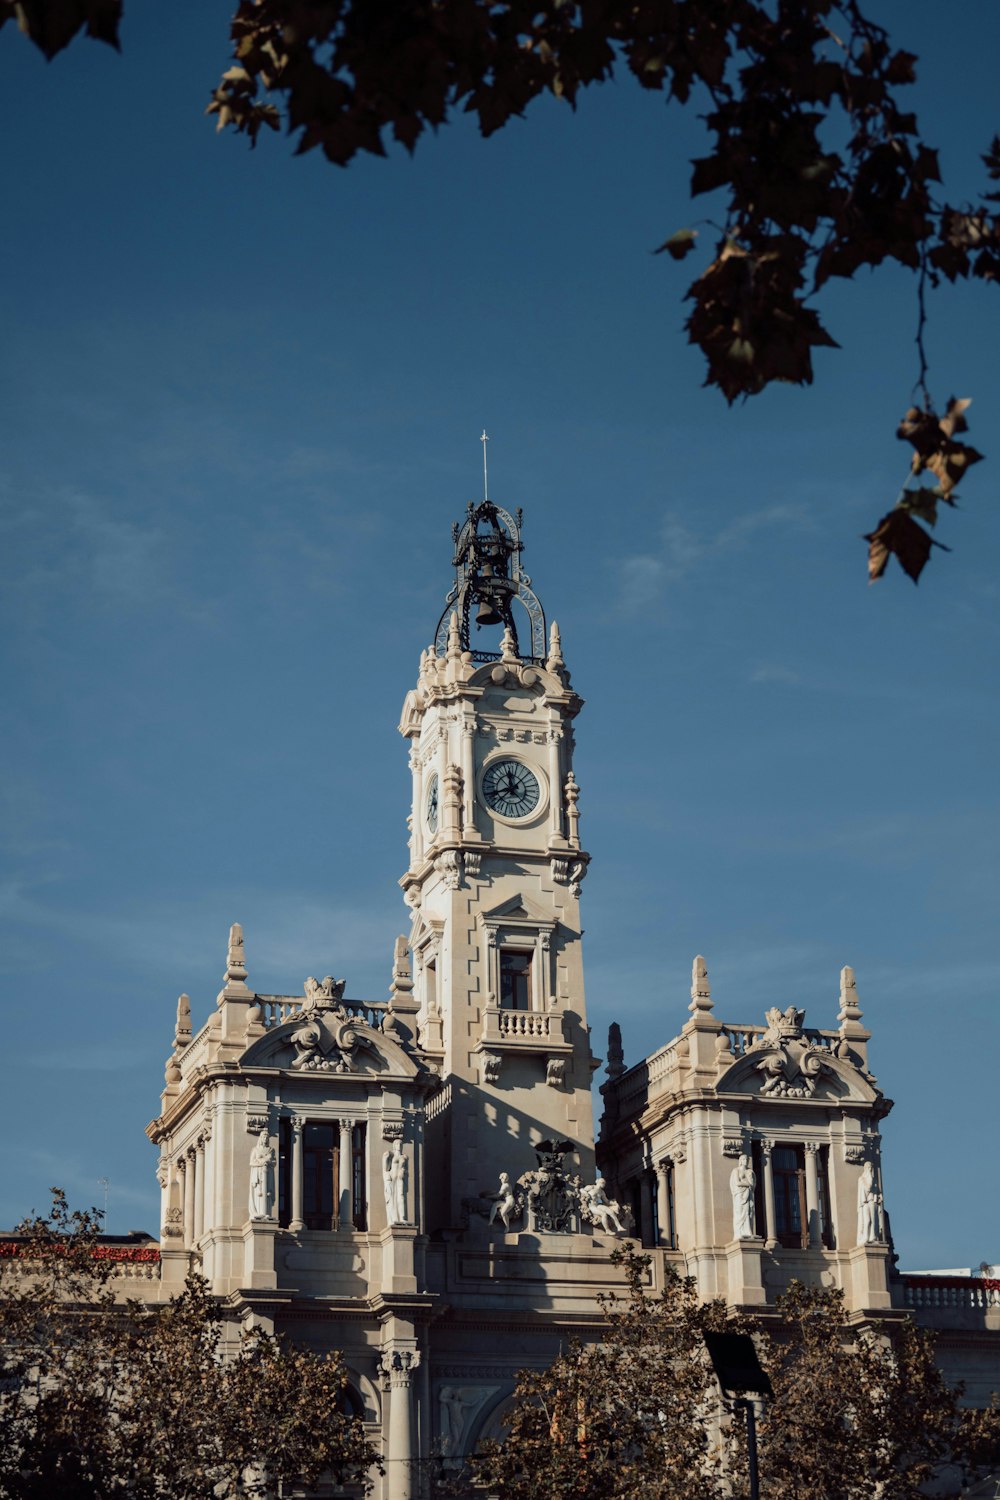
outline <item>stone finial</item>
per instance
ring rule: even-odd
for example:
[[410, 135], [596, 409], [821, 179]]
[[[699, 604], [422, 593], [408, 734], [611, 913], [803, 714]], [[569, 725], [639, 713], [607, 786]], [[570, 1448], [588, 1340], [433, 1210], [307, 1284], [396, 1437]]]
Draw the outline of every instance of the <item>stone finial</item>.
[[223, 978], [223, 987], [217, 998], [217, 1004], [221, 1006], [228, 999], [247, 1001], [253, 998], [252, 993], [246, 985], [247, 972], [244, 948], [243, 931], [240, 923], [234, 923], [230, 928], [226, 968]]
[[188, 995], [183, 993], [178, 997], [174, 1042], [174, 1049], [181, 1049], [187, 1046], [192, 1036], [190, 1000]]
[[502, 642], [501, 655], [501, 659], [504, 663], [511, 664], [517, 663], [519, 659], [516, 652], [513, 634], [509, 626], [505, 628]]
[[625, 1072], [625, 1066], [620, 1025], [614, 1021], [609, 1027], [608, 1042], [608, 1053], [606, 1069], [609, 1079], [614, 1080]]
[[[401, 1016], [415, 1015], [419, 1008], [414, 993], [414, 984], [409, 947], [406, 938], [401, 935], [396, 938], [394, 948], [392, 976], [389, 994], [389, 1007], [387, 1015], [396, 1031], [401, 1030], [396, 1019]], [[415, 1029], [405, 1024], [402, 1029], [405, 1036], [411, 1039], [415, 1036]]]
[[694, 958], [692, 968], [691, 1002], [688, 1008], [692, 1013], [713, 1011], [713, 1005], [706, 963], [703, 956], [699, 955]]
[[405, 935], [398, 935], [395, 941], [394, 948], [391, 992], [401, 989], [412, 990], [413, 984], [409, 947]]
[[841, 1030], [847, 1022], [857, 1022], [861, 1020], [862, 1014], [859, 1004], [854, 970], [849, 966], [844, 966], [840, 973], [840, 1007], [837, 1018], [841, 1023]]
[[227, 981], [245, 981], [247, 977], [247, 970], [245, 966], [245, 957], [243, 931], [240, 923], [233, 923], [230, 929], [227, 962], [227, 971], [223, 978]]
[[461, 638], [458, 611], [452, 611], [449, 624], [447, 643], [447, 656], [448, 660], [461, 658]]
[[547, 670], [556, 674], [565, 666], [561, 648], [561, 634], [557, 623], [553, 621], [550, 628], [548, 657], [546, 663]]

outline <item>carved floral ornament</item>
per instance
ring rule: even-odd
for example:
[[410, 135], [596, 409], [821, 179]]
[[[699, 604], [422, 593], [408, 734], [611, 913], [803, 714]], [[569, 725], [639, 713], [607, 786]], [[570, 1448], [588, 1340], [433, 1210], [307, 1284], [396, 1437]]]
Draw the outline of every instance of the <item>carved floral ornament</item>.
[[394, 1349], [383, 1351], [379, 1361], [379, 1368], [383, 1389], [392, 1385], [408, 1387], [411, 1375], [420, 1365], [420, 1351], [415, 1349]]
[[296, 1054], [291, 1065], [294, 1071], [351, 1072], [350, 1058], [361, 1041], [360, 1026], [356, 1019], [348, 1015], [343, 1006], [344, 982], [327, 975], [321, 983], [311, 977], [306, 979], [304, 987], [305, 999], [296, 1019], [299, 1023], [289, 1039]]

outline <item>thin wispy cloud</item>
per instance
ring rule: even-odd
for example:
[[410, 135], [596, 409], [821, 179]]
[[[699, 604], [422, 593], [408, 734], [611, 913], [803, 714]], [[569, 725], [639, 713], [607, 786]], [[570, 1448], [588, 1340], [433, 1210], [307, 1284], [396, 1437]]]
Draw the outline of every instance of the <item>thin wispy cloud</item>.
[[782, 663], [774, 662], [762, 662], [752, 669], [749, 675], [749, 683], [763, 685], [796, 686], [801, 684], [803, 679], [800, 673]]
[[748, 549], [757, 538], [776, 529], [810, 532], [817, 528], [813, 509], [802, 503], [775, 503], [744, 514], [713, 533], [697, 531], [675, 511], [668, 511], [661, 520], [654, 547], [648, 552], [636, 553], [617, 559], [613, 565], [617, 574], [616, 606], [620, 613], [631, 614], [647, 608], [660, 599], [666, 586], [690, 577], [722, 556]]
[[[184, 932], [184, 953], [178, 969], [177, 986], [201, 990], [211, 988], [222, 974], [230, 923], [240, 921], [244, 928], [250, 983], [267, 991], [297, 992], [308, 972], [348, 978], [348, 992], [359, 996], [379, 955], [384, 955], [385, 981], [387, 987], [394, 937], [406, 926], [405, 915], [395, 901], [376, 904], [323, 903], [303, 892], [259, 890], [200, 892], [189, 901], [177, 900], [95, 912], [61, 905], [57, 883], [13, 878], [0, 885], [0, 919], [13, 928], [43, 928], [54, 940], [65, 939], [89, 949], [117, 969], [134, 965], [139, 973], [148, 968], [150, 955], [161, 952], [165, 933]], [[219, 912], [218, 927], [206, 928], [205, 911]], [[53, 941], [53, 964], [59, 963], [57, 942]], [[12, 971], [10, 954], [1, 967]]]

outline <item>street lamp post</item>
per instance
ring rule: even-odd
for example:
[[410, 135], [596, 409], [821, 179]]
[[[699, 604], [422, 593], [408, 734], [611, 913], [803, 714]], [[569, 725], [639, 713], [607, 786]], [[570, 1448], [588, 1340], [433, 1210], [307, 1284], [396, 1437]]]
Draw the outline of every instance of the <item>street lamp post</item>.
[[751, 1335], [705, 1332], [703, 1336], [724, 1400], [731, 1403], [733, 1411], [744, 1411], [746, 1422], [750, 1488], [750, 1500], [759, 1500], [759, 1488], [755, 1400], [772, 1398], [773, 1391], [769, 1378], [761, 1366]]

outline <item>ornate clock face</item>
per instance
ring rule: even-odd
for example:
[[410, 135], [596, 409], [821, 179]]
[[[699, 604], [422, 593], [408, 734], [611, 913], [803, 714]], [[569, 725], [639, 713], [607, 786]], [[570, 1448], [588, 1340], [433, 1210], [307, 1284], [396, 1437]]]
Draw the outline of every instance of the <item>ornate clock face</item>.
[[513, 819], [524, 818], [531, 814], [539, 804], [540, 796], [539, 782], [533, 772], [520, 762], [511, 758], [492, 762], [482, 777], [482, 793], [487, 805], [502, 816]]
[[426, 805], [426, 819], [428, 828], [431, 834], [435, 834], [438, 830], [439, 814], [439, 780], [438, 775], [434, 773], [429, 784]]

